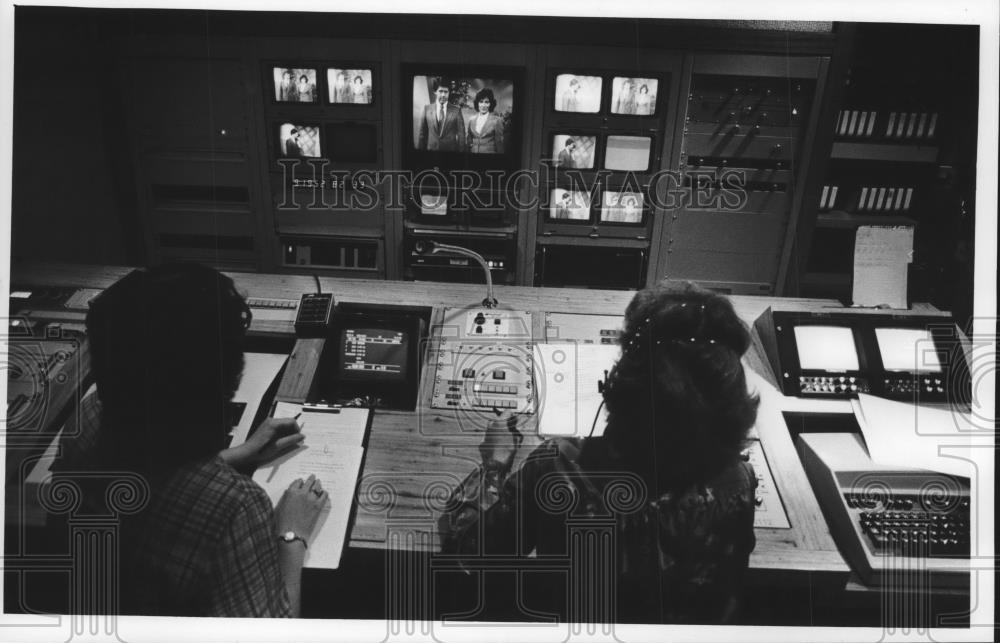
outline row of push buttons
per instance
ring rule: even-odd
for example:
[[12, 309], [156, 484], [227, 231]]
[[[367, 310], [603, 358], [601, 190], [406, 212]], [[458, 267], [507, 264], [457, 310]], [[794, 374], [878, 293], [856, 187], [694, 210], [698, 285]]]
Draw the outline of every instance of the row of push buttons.
[[299, 301], [293, 300], [272, 299], [252, 298], [248, 298], [247, 303], [251, 308], [289, 309], [295, 309]]
[[[468, 379], [476, 378], [476, 370], [472, 368], [466, 368], [462, 370], [461, 377]], [[497, 380], [506, 380], [506, 372], [502, 369], [495, 369], [492, 373], [492, 379]], [[460, 381], [450, 380], [449, 383], [461, 383]]]
[[505, 394], [517, 394], [517, 386], [487, 383], [478, 383], [473, 386], [474, 392]]
[[805, 393], [855, 393], [866, 390], [864, 383], [853, 376], [819, 376], [815, 377], [803, 376], [799, 376], [800, 390]]
[[919, 383], [907, 378], [892, 379], [886, 378], [884, 381], [885, 388], [890, 392], [903, 393], [909, 393], [918, 392], [922, 389], [928, 393], [944, 393], [943, 381], [939, 378], [930, 378], [926, 377]]
[[496, 408], [515, 409], [517, 408], [517, 404], [516, 400], [494, 399], [488, 399], [483, 398], [474, 400], [474, 406], [486, 408]]

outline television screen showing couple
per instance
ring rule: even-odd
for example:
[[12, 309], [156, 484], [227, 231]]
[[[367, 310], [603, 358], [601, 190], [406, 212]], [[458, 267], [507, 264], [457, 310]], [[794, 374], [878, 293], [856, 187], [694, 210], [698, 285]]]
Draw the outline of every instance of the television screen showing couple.
[[511, 149], [513, 129], [515, 84], [513, 80], [487, 78], [414, 75], [412, 85], [413, 146], [415, 150], [437, 152], [451, 152], [502, 155]]

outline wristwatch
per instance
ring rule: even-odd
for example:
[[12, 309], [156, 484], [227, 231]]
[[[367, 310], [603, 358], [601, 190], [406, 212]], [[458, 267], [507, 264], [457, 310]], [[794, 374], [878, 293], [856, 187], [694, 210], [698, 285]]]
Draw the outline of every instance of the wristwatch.
[[297, 540], [303, 543], [304, 547], [308, 548], [308, 544], [304, 538], [293, 531], [289, 530], [278, 536], [280, 540], [286, 543], [291, 543]]

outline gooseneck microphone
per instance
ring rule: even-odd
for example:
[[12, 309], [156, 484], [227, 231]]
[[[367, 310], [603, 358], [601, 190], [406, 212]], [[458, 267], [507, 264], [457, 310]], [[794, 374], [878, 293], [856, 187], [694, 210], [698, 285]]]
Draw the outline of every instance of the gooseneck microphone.
[[494, 296], [492, 278], [491, 273], [484, 258], [479, 254], [473, 251], [463, 247], [445, 244], [429, 240], [423, 240], [415, 242], [414, 249], [418, 254], [450, 254], [467, 257], [473, 259], [478, 262], [484, 271], [487, 289], [487, 295], [481, 304], [487, 308], [492, 308], [497, 306], [498, 302]]

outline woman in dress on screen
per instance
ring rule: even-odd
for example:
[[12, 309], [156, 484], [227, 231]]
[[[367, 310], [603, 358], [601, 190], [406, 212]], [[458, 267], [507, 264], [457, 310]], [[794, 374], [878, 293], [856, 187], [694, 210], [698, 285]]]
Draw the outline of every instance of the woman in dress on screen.
[[518, 445], [514, 416], [490, 423], [480, 449], [484, 465], [459, 488], [440, 524], [445, 552], [461, 554], [467, 560], [483, 554], [568, 557], [572, 524], [596, 518], [610, 519], [614, 526], [613, 559], [588, 563], [617, 571], [618, 618], [630, 622], [725, 622], [734, 616], [742, 580], [754, 544], [755, 474], [740, 455], [747, 432], [754, 423], [758, 400], [749, 394], [740, 358], [750, 345], [750, 334], [726, 298], [690, 284], [666, 283], [638, 292], [626, 310], [619, 357], [601, 387], [608, 420], [602, 437], [547, 440], [529, 454], [520, 469], [508, 476]]
[[298, 102], [315, 102], [316, 98], [315, 93], [315, 85], [311, 83], [308, 76], [303, 74], [299, 77], [296, 89]]
[[503, 121], [494, 111], [497, 104], [493, 91], [488, 88], [482, 88], [476, 95], [474, 101], [477, 110], [476, 114], [467, 121], [467, 134], [466, 138], [470, 153], [504, 153]]
[[635, 114], [640, 115], [652, 115], [655, 100], [655, 96], [650, 94], [647, 84], [644, 84], [640, 86], [635, 102]]
[[358, 104], [370, 104], [370, 94], [368, 86], [366, 85], [362, 76], [359, 75], [354, 77], [351, 89], [351, 102]]
[[79, 488], [82, 515], [105, 516], [115, 501], [131, 505], [120, 516], [115, 544], [120, 557], [119, 604], [99, 606], [108, 613], [185, 616], [281, 617], [299, 615], [301, 570], [307, 539], [328, 497], [316, 478], [294, 481], [274, 510], [267, 495], [247, 474], [303, 441], [294, 420], [266, 419], [244, 444], [225, 448], [232, 425], [229, 406], [243, 373], [245, 334], [251, 319], [249, 308], [229, 278], [207, 267], [190, 264], [168, 264], [130, 273], [92, 300], [86, 324], [97, 394], [85, 398], [77, 412], [79, 433], [63, 436], [54, 470], [56, 480]]

